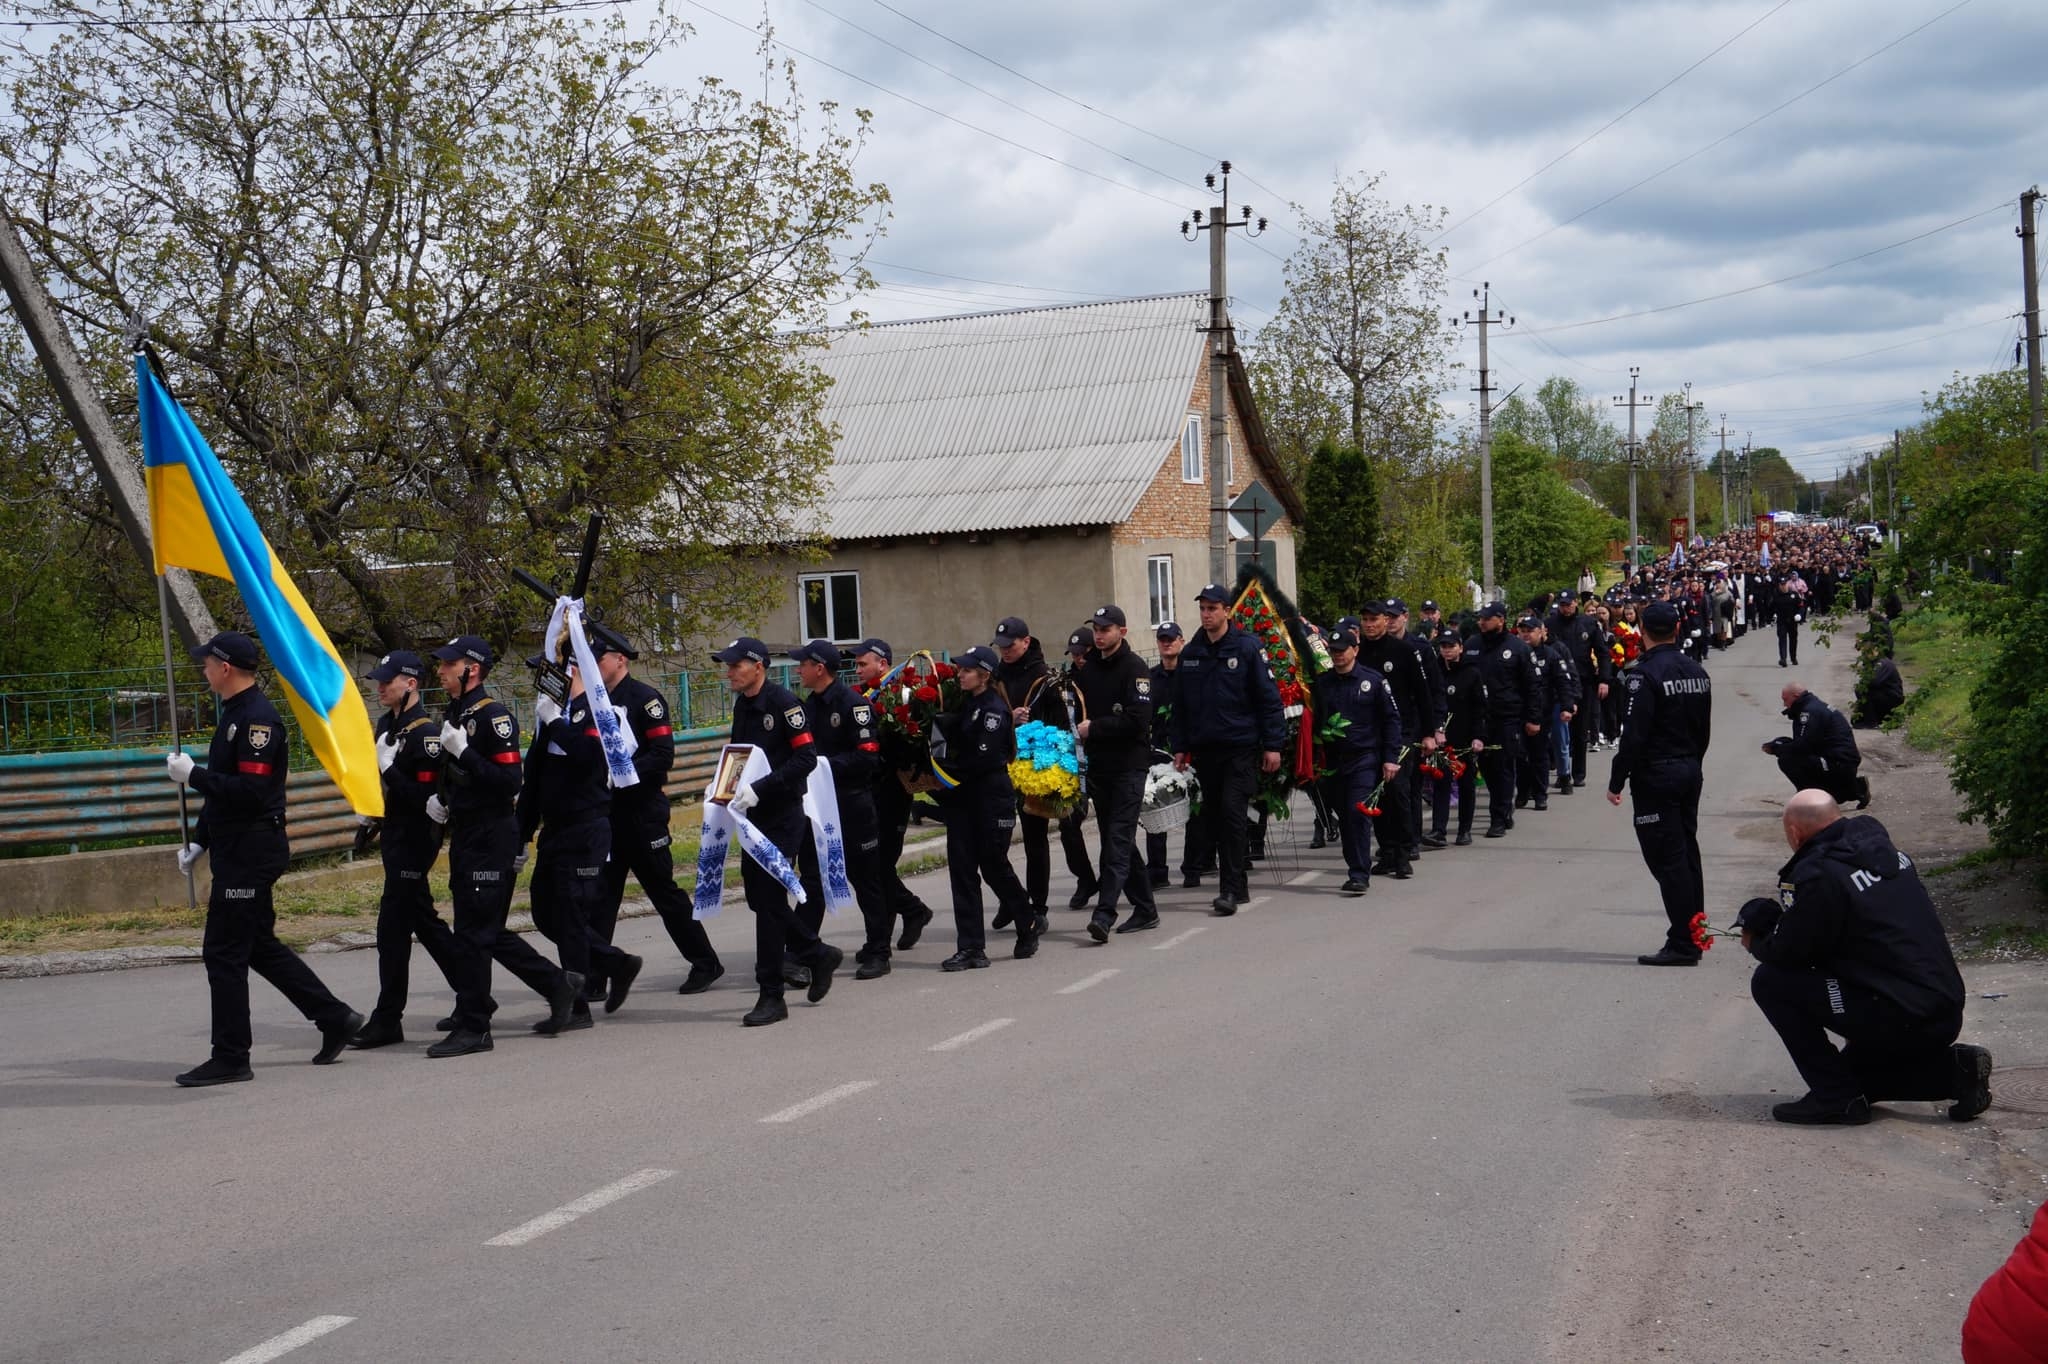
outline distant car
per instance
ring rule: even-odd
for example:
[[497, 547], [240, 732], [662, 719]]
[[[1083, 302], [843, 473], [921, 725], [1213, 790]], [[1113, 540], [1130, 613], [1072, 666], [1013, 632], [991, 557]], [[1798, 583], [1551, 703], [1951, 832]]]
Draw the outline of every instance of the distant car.
[[1880, 529], [1875, 523], [1864, 523], [1853, 526], [1852, 533], [1861, 540], [1874, 542], [1879, 540], [1882, 534]]

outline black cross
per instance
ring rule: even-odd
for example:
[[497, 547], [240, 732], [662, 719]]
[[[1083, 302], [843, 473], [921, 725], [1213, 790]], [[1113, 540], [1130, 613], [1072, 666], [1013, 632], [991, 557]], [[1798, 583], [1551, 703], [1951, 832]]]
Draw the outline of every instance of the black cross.
[[[566, 595], [573, 599], [581, 600], [587, 589], [596, 554], [603, 521], [601, 516], [594, 514], [589, 519], [572, 586]], [[546, 659], [550, 641], [543, 639], [543, 662], [535, 668], [536, 689], [566, 707], [569, 690], [569, 677], [562, 666]], [[511, 571], [515, 580], [541, 597], [551, 605], [564, 594], [521, 568]]]

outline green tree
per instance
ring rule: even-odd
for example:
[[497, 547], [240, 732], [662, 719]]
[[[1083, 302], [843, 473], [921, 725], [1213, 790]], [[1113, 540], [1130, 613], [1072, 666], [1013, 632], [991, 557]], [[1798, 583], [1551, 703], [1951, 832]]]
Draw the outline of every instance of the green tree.
[[1973, 376], [1955, 375], [1939, 391], [1925, 397], [1923, 422], [1902, 434], [1902, 455], [1897, 489], [1902, 507], [1929, 508], [1957, 485], [1988, 473], [2026, 471], [2030, 466], [2025, 372], [2010, 368]]
[[1354, 612], [1370, 596], [1386, 593], [1391, 575], [1382, 528], [1379, 475], [1372, 461], [1358, 451], [1325, 444], [1314, 451], [1301, 485], [1306, 521], [1302, 529], [1297, 575], [1299, 605], [1307, 618], [1322, 624]]
[[453, 11], [348, 3], [312, 22], [248, 0], [210, 7], [205, 22], [167, 24], [151, 0], [38, 0], [17, 15], [67, 25], [53, 41], [38, 30], [5, 53], [14, 117], [0, 135], [0, 179], [107, 392], [126, 392], [124, 325], [140, 317], [186, 402], [335, 634], [374, 649], [467, 627], [504, 641], [537, 622], [539, 605], [508, 582], [514, 565], [553, 575], [590, 512], [611, 523], [596, 593], [622, 624], [672, 637], [746, 604], [760, 590], [747, 559], [801, 545], [833, 440], [818, 416], [825, 380], [806, 360], [829, 300], [866, 281], [833, 254], [861, 236], [887, 196], [851, 173], [868, 116], [804, 110], [786, 67], [781, 92], [753, 99], [711, 78], [677, 91], [651, 78], [686, 32], [664, 15], [640, 38], [619, 19], [581, 24], [508, 0]]
[[[1611, 514], [1570, 487], [1544, 448], [1509, 433], [1493, 440], [1492, 458], [1496, 577], [1510, 603], [1575, 580], [1582, 566], [1604, 560], [1608, 540], [1620, 530]], [[1467, 550], [1474, 562], [1480, 557], [1480, 529], [1476, 487], [1462, 522]]]

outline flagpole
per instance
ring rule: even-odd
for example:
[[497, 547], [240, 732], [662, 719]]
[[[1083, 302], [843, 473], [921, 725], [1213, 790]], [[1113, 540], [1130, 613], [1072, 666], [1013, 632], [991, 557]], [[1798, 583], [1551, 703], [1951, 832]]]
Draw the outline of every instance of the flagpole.
[[[167, 696], [170, 714], [171, 746], [174, 751], [180, 749], [180, 735], [173, 658], [168, 583], [161, 572], [157, 577]], [[186, 786], [180, 782], [177, 786], [180, 837], [179, 847], [181, 855], [190, 842], [190, 828]], [[187, 865], [185, 872], [188, 890], [188, 908], [196, 908], [196, 878], [191, 866]]]

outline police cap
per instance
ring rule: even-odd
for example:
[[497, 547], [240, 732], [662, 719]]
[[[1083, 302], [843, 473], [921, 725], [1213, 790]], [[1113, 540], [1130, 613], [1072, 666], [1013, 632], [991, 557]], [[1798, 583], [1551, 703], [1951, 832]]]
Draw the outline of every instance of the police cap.
[[255, 642], [245, 634], [233, 631], [219, 632], [205, 643], [190, 652], [196, 662], [212, 658], [244, 671], [253, 672], [259, 665], [259, 654]]

